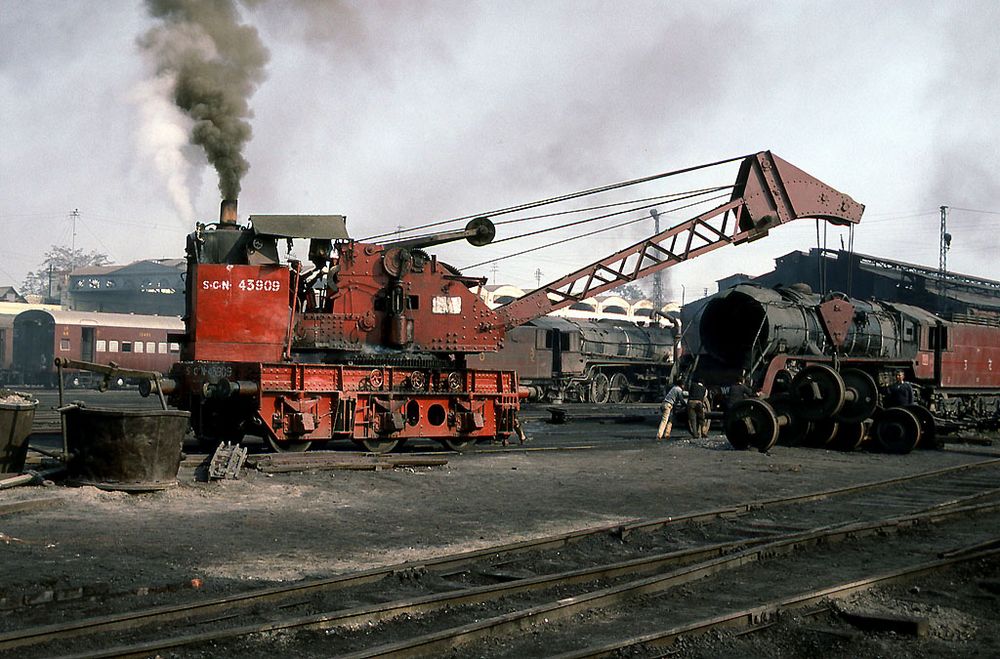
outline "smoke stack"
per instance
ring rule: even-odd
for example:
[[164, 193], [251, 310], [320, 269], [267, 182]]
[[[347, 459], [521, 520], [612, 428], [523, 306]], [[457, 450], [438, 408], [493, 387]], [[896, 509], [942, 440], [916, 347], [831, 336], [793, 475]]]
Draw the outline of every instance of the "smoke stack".
[[237, 199], [225, 199], [221, 202], [220, 211], [220, 216], [219, 220], [220, 224], [228, 224], [233, 225], [237, 224], [237, 213], [238, 203]]

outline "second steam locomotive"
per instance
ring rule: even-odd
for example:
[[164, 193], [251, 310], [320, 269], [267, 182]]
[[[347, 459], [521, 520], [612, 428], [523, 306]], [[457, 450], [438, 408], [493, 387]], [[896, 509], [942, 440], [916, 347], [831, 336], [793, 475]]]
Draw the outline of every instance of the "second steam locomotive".
[[[1000, 408], [1000, 320], [992, 313], [954, 314], [947, 319], [908, 304], [858, 301], [838, 293], [819, 296], [803, 285], [773, 289], [743, 283], [710, 298], [696, 323], [699, 342], [695, 374], [707, 384], [725, 387], [745, 375], [751, 386], [769, 400], [765, 409], [755, 401], [744, 406], [726, 426], [731, 441], [743, 448], [747, 443], [766, 450], [783, 433], [805, 437], [806, 443], [852, 448], [858, 445], [869, 429], [884, 449], [903, 452], [913, 449], [933, 426], [928, 411], [943, 419], [995, 419]], [[879, 392], [887, 388], [899, 370], [916, 388], [915, 402], [906, 409], [882, 409]]]
[[482, 353], [480, 363], [491, 368], [501, 367], [512, 368], [518, 372], [521, 385], [527, 390], [529, 401], [548, 401], [589, 402], [597, 404], [637, 402], [657, 400], [665, 389], [678, 354], [680, 337], [677, 320], [667, 327], [651, 324], [642, 326], [623, 320], [583, 320], [551, 316], [537, 319], [508, 331], [505, 347], [496, 353]]

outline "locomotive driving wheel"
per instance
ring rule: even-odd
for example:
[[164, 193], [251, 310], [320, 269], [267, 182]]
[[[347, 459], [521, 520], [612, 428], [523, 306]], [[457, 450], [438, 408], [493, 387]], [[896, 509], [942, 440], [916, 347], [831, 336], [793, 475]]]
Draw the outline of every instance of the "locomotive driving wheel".
[[803, 445], [814, 448], [824, 448], [836, 437], [839, 429], [839, 423], [830, 418], [826, 418], [811, 422], [808, 432], [804, 436], [803, 441]]
[[611, 386], [608, 376], [603, 373], [599, 373], [594, 376], [590, 386], [590, 399], [592, 403], [604, 405], [609, 401]]
[[796, 412], [807, 420], [829, 419], [838, 413], [844, 405], [846, 392], [844, 380], [836, 370], [823, 364], [812, 364], [802, 369], [794, 378], [791, 385], [791, 391], [797, 402]]
[[622, 373], [616, 373], [610, 378], [609, 387], [609, 397], [611, 403], [618, 404], [622, 404], [629, 401], [631, 387], [626, 376]]
[[837, 415], [838, 421], [851, 423], [863, 421], [868, 418], [875, 412], [878, 401], [878, 390], [874, 378], [863, 370], [851, 368], [842, 370], [840, 374], [844, 382], [847, 391], [851, 392], [851, 396], [845, 396], [845, 403]]
[[877, 447], [886, 453], [903, 454], [911, 452], [919, 444], [921, 433], [920, 422], [916, 416], [908, 409], [900, 407], [881, 410], [877, 415], [871, 430], [872, 437]]
[[738, 402], [730, 409], [725, 421], [725, 433], [731, 445], [738, 450], [745, 450], [751, 447], [755, 448], [761, 452], [765, 452], [774, 446], [778, 438], [780, 426], [778, 416], [773, 408], [767, 402], [757, 399], [747, 399]]
[[936, 439], [936, 428], [933, 416], [928, 409], [918, 404], [912, 404], [903, 406], [916, 417], [920, 426], [920, 438], [918, 444], [919, 448], [926, 449], [940, 448]]
[[848, 452], [853, 451], [860, 447], [864, 440], [867, 433], [867, 426], [863, 421], [851, 422], [841, 421], [839, 424], [836, 435], [828, 444], [828, 448], [839, 451]]
[[801, 419], [794, 414], [794, 401], [786, 394], [779, 394], [768, 399], [768, 403], [772, 406], [776, 415], [786, 417], [789, 421], [779, 429], [778, 444], [785, 446], [797, 446], [801, 444], [804, 437], [811, 431], [811, 424], [807, 421]]

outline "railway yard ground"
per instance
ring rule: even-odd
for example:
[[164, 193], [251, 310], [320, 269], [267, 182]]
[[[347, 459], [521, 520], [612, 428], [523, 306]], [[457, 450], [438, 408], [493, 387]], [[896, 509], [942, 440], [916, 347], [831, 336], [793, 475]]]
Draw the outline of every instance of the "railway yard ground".
[[[582, 409], [555, 425], [544, 407], [524, 411], [529, 441], [525, 446], [481, 444], [462, 455], [415, 442], [404, 447], [399, 466], [338, 448], [342, 461], [370, 461], [369, 469], [320, 469], [288, 454], [250, 460], [238, 479], [205, 481], [204, 458], [188, 445], [175, 488], [138, 494], [84, 487], [29, 486], [0, 490], [0, 656], [456, 656], [848, 656], [937, 657], [1000, 656], [1000, 450], [991, 437], [974, 436], [904, 456], [775, 446], [769, 453], [734, 451], [718, 429], [698, 441], [679, 429], [668, 443], [655, 442], [656, 407], [637, 406], [617, 419]], [[106, 395], [117, 404], [133, 403], [132, 391]], [[53, 396], [40, 394], [42, 408], [52, 408]]]

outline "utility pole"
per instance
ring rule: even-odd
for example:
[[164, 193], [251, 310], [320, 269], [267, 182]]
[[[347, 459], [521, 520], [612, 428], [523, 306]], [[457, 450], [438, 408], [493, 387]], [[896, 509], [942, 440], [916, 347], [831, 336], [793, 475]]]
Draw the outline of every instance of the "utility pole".
[[71, 250], [75, 252], [76, 227], [76, 223], [80, 216], [79, 209], [75, 209], [70, 213], [70, 217], [72, 222], [72, 229]]
[[492, 279], [495, 285], [497, 283], [498, 267], [497, 263], [495, 261], [491, 266]]
[[[657, 311], [661, 311], [664, 305], [662, 281], [662, 270], [659, 270], [654, 273], [654, 285], [653, 296]], [[654, 235], [660, 234], [660, 214], [656, 208], [650, 210], [650, 214], [654, 222]]]
[[541, 268], [536, 268], [535, 272], [534, 273], [536, 281], [536, 288], [540, 288], [540, 281], [543, 274], [543, 272], [539, 269]]
[[940, 231], [939, 254], [939, 295], [943, 297], [945, 286], [945, 278], [947, 274], [947, 254], [952, 238], [951, 234], [947, 232], [947, 206], [940, 206]]

